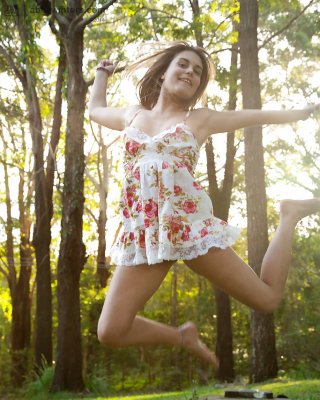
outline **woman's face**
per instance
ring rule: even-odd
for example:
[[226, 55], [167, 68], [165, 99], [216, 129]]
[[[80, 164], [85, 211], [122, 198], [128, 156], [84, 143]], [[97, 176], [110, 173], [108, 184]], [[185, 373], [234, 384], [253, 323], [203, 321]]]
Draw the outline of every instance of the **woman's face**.
[[179, 53], [176, 56], [171, 62], [163, 76], [164, 80], [163, 79], [162, 89], [168, 93], [172, 94], [185, 101], [192, 99], [200, 84], [203, 67], [200, 57], [193, 51], [186, 50]]

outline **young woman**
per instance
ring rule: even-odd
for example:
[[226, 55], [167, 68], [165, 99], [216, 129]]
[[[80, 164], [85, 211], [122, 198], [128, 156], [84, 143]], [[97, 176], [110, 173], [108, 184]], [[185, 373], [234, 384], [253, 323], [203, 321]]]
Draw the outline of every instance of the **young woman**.
[[280, 222], [263, 261], [260, 278], [230, 247], [238, 235], [237, 229], [214, 217], [210, 198], [194, 179], [193, 173], [198, 159], [200, 148], [210, 134], [231, 131], [253, 125], [288, 123], [308, 118], [318, 106], [310, 106], [303, 109], [287, 111], [273, 111], [251, 110], [217, 112], [208, 108], [194, 108], [208, 84], [212, 70], [210, 57], [203, 49], [180, 42], [145, 59], [144, 64], [153, 62], [139, 84], [140, 105], [124, 108], [107, 107], [106, 98], [107, 81], [117, 65], [109, 60], [102, 60], [98, 66], [89, 104], [89, 113], [92, 120], [111, 129], [122, 131], [124, 139], [124, 168], [125, 174], [120, 205], [122, 216], [122, 230], [111, 252], [113, 263], [116, 267], [98, 324], [98, 338], [102, 343], [117, 346], [125, 346], [149, 344], [163, 344], [183, 347], [191, 353], [217, 366], [218, 360], [199, 338], [195, 325], [190, 321], [177, 328], [137, 316], [138, 312], [158, 288], [172, 265], [178, 260], [183, 260], [188, 267], [207, 278], [214, 285], [250, 307], [266, 313], [271, 312], [279, 305], [289, 270], [292, 238], [297, 222], [306, 216], [320, 211], [320, 199], [299, 200], [283, 200], [280, 205]]

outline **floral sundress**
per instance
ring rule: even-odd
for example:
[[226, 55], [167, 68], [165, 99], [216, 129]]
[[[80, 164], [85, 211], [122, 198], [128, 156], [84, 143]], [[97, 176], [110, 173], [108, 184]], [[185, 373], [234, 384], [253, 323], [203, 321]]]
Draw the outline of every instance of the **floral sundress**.
[[199, 156], [199, 146], [196, 138], [186, 123], [187, 115], [182, 122], [160, 132], [156, 136], [151, 136], [132, 125], [132, 121], [123, 131], [124, 139], [123, 153], [124, 179], [120, 203], [120, 217], [122, 224], [117, 240], [110, 250], [111, 261], [113, 265], [124, 266], [133, 266], [141, 264], [154, 264], [169, 260], [186, 260], [193, 259], [208, 252], [209, 248], [215, 247], [224, 249], [232, 244], [239, 236], [239, 229], [230, 225], [214, 216], [212, 204], [210, 198], [194, 177], [194, 172]]

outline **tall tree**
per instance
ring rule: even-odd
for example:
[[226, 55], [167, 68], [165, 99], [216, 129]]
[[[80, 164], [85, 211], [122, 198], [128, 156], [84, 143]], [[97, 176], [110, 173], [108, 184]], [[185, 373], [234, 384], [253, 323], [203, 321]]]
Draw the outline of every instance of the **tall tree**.
[[[0, 46], [0, 52], [7, 65], [10, 67], [10, 71], [20, 82], [23, 89], [27, 110], [32, 141], [32, 147], [34, 162], [34, 172], [33, 176], [35, 191], [35, 223], [32, 243], [35, 249], [37, 268], [37, 293], [36, 336], [36, 362], [39, 366], [44, 358], [49, 365], [52, 359], [52, 329], [50, 255], [51, 227], [46, 192], [47, 185], [44, 164], [44, 146], [42, 134], [42, 122], [39, 99], [37, 91], [37, 71], [40, 67], [41, 52], [36, 42], [36, 37], [39, 32], [41, 24], [37, 14], [31, 12], [34, 5], [32, 1], [25, 2], [17, 1], [14, 6], [9, 2], [5, 1], [3, 5], [9, 13], [10, 18], [4, 19], [3, 22], [6, 27], [6, 32]], [[55, 149], [53, 145], [50, 149], [50, 158]], [[13, 42], [17, 52], [12, 51]], [[18, 31], [18, 36], [14, 34]]]
[[[30, 232], [31, 223], [30, 212], [31, 200], [33, 192], [33, 185], [30, 176], [26, 170], [26, 161], [27, 157], [25, 133], [22, 133], [22, 140], [19, 147], [17, 139], [13, 137], [12, 129], [8, 126], [7, 134], [9, 133], [11, 143], [13, 148], [10, 148], [1, 128], [0, 135], [2, 142], [4, 151], [1, 157], [1, 161], [4, 171], [4, 180], [6, 204], [6, 256], [2, 261], [2, 266], [0, 266], [0, 272], [6, 277], [10, 291], [12, 303], [11, 344], [11, 353], [12, 363], [11, 374], [14, 385], [22, 385], [27, 375], [29, 363], [28, 354], [30, 348], [31, 338], [31, 297], [30, 282], [33, 260]], [[16, 254], [14, 235], [14, 218], [12, 212], [12, 203], [10, 183], [10, 170], [12, 170], [12, 162], [17, 164], [19, 171], [18, 200], [19, 208], [19, 228], [20, 232], [19, 251], [19, 258]], [[18, 268], [16, 260], [20, 260], [20, 265]], [[9, 162], [9, 158], [14, 159]], [[8, 118], [12, 118], [11, 114]]]
[[[218, 185], [216, 162], [215, 161], [212, 140], [208, 141], [206, 148], [208, 166], [207, 164], [210, 196], [213, 200], [214, 215], [225, 221], [228, 221], [234, 177], [234, 161], [236, 152], [235, 143], [235, 136], [234, 132], [229, 132], [227, 135], [226, 160], [224, 174], [224, 178], [221, 186]], [[219, 367], [217, 371], [217, 377], [223, 381], [233, 381], [235, 376], [234, 370], [233, 347], [233, 342], [230, 298], [228, 295], [215, 287], [215, 292], [217, 316], [217, 335], [216, 352], [219, 359]], [[236, 107], [237, 93], [237, 77], [238, 73], [237, 69], [238, 49], [238, 45], [233, 43], [231, 53], [231, 63], [229, 83], [229, 102], [228, 109], [233, 111]]]
[[[248, 261], [259, 276], [263, 258], [268, 246], [267, 205], [265, 183], [265, 178], [262, 136], [262, 126], [245, 128], [245, 175], [247, 204], [248, 250]], [[243, 102], [243, 107], [247, 109], [261, 109], [261, 103], [258, 50], [257, 42], [258, 8], [257, 0], [240, 0], [240, 13], [239, 36], [241, 62], [240, 67]], [[267, 315], [252, 310], [251, 315], [251, 361], [250, 378], [251, 382], [259, 382], [277, 376], [277, 362], [275, 342], [275, 336], [273, 314]]]
[[[229, 210], [231, 202], [231, 195], [233, 183], [233, 167], [235, 154], [234, 137], [234, 133], [230, 132], [227, 137], [226, 159], [224, 179], [220, 188], [217, 177], [217, 168], [211, 136], [207, 141], [205, 147], [206, 153], [209, 188], [209, 192], [213, 205], [215, 215], [224, 220], [228, 219]], [[216, 348], [216, 352], [220, 362], [217, 372], [217, 377], [223, 381], [233, 381], [234, 377], [234, 366], [230, 299], [227, 294], [215, 288], [215, 293], [217, 321], [216, 327], [217, 331]], [[235, 109], [236, 104], [237, 84], [237, 45], [233, 44], [231, 51], [231, 62], [229, 88], [229, 109]], [[203, 18], [198, 0], [192, 0], [190, 3], [193, 14], [193, 19], [194, 35], [198, 46], [204, 47], [204, 35], [202, 23]], [[233, 12], [238, 12], [237, 8], [233, 2], [229, 5], [232, 6]]]
[[86, 261], [85, 248], [82, 238], [82, 223], [84, 203], [83, 187], [84, 183], [84, 151], [83, 147], [84, 137], [83, 126], [84, 120], [85, 102], [88, 85], [83, 76], [83, 38], [85, 27], [117, 1], [112, 0], [100, 6], [97, 12], [85, 17], [95, 1], [91, 0], [83, 7], [81, 0], [68, 0], [65, 8], [57, 8], [55, 2], [52, 3], [50, 25], [52, 30], [61, 41], [64, 46], [67, 58], [68, 79], [67, 88], [67, 100], [68, 104], [65, 152], [65, 167], [63, 197], [61, 229], [61, 237], [58, 266], [58, 328], [56, 365], [52, 389], [53, 391], [64, 390], [81, 391], [85, 387], [82, 375], [82, 363], [79, 286], [80, 275]]

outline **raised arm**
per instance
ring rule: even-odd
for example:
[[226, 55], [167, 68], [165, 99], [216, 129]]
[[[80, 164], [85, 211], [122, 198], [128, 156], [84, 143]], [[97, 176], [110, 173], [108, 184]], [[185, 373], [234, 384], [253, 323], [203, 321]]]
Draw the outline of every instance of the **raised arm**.
[[229, 132], [246, 127], [250, 126], [270, 124], [279, 124], [295, 122], [295, 121], [307, 119], [314, 111], [319, 110], [319, 105], [312, 105], [303, 109], [274, 111], [272, 110], [262, 110], [250, 109], [238, 111], [227, 111], [219, 112], [208, 109], [201, 109], [202, 113], [202, 119], [203, 123], [202, 128], [208, 135], [221, 132]]
[[128, 108], [115, 108], [107, 106], [106, 96], [107, 86], [109, 76], [113, 73], [117, 65], [108, 60], [102, 60], [99, 64], [96, 73], [94, 83], [91, 89], [91, 93], [88, 106], [90, 119], [99, 124], [115, 130], [124, 130], [126, 118], [127, 116]]

